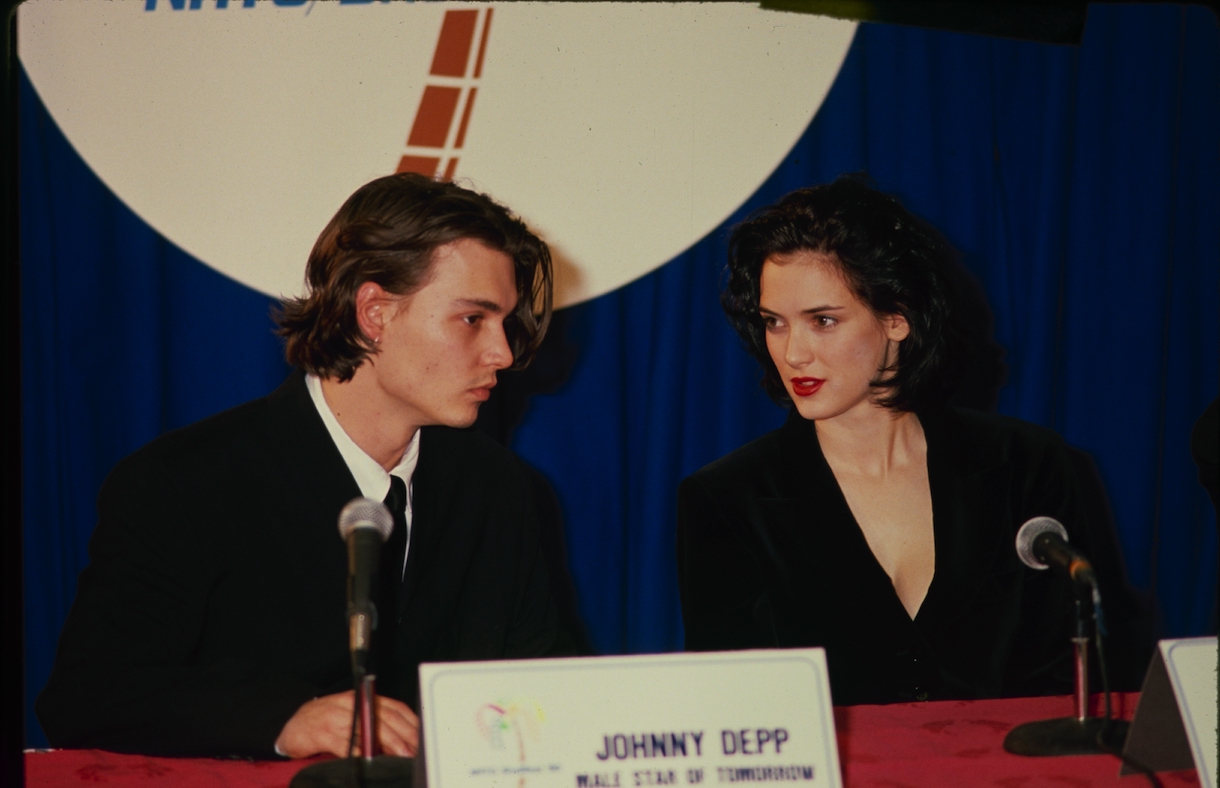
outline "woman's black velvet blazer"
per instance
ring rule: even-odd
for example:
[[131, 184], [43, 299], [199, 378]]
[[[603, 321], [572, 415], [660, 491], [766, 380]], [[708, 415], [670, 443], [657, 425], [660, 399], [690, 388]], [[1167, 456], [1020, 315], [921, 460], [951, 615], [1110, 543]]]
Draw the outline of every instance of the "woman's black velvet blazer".
[[918, 413], [925, 435], [934, 520], [935, 575], [914, 621], [898, 599], [889, 578], [873, 556], [820, 449], [814, 425], [793, 412], [784, 426], [705, 467], [681, 483], [678, 498], [678, 567], [687, 650], [825, 647], [834, 702], [841, 705], [932, 699], [996, 697], [1070, 692], [1072, 684], [1071, 638], [1075, 633], [1074, 591], [1069, 581], [1055, 572], [1024, 567], [1014, 551], [1015, 533], [1026, 520], [1039, 515], [1053, 516], [1067, 527], [1072, 543], [1084, 548], [1087, 530], [1074, 475], [1063, 441], [1049, 430], [1006, 417], [949, 407]]

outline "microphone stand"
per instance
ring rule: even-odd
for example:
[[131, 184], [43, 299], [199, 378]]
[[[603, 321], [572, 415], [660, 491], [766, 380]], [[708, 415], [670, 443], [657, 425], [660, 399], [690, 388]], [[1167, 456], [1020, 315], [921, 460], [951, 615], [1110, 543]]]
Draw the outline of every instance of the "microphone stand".
[[[1025, 723], [1011, 730], [1004, 740], [1003, 748], [1010, 753], [1033, 756], [1079, 755], [1109, 753], [1121, 749], [1129, 728], [1129, 722], [1112, 719], [1108, 682], [1104, 662], [1100, 662], [1105, 696], [1105, 717], [1089, 717], [1088, 642], [1079, 593], [1075, 601], [1076, 613], [1076, 636], [1072, 638], [1074, 657], [1074, 688], [1075, 716]], [[1098, 641], [1099, 659], [1101, 655], [1100, 596], [1095, 582], [1091, 584], [1094, 622]]]
[[[354, 697], [352, 727], [347, 757], [314, 764], [299, 771], [289, 784], [289, 788], [412, 788], [415, 768], [413, 758], [377, 754], [375, 674], [367, 673], [367, 659], [372, 652], [373, 633], [376, 627], [376, 607], [370, 600], [367, 607], [350, 611], [349, 619]], [[353, 757], [353, 745], [358, 730], [360, 741], [361, 757]]]
[[375, 674], [363, 674], [355, 678], [358, 689], [355, 694], [354, 725], [358, 723], [361, 745], [361, 755], [317, 763], [300, 770], [291, 781], [288, 788], [413, 788], [414, 760], [410, 758], [376, 754], [376, 737]]
[[360, 733], [364, 760], [369, 764], [376, 758], [375, 747], [376, 736], [375, 715], [375, 694], [374, 690], [376, 675], [366, 675], [359, 683], [359, 691], [356, 701], [359, 705], [360, 711]]

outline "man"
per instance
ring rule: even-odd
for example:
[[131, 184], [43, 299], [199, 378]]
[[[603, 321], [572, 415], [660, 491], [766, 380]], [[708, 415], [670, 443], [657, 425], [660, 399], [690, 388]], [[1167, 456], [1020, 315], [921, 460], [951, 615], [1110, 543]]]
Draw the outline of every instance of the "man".
[[52, 745], [171, 755], [239, 754], [300, 756], [347, 753], [353, 705], [345, 610], [346, 550], [336, 530], [338, 512], [354, 496], [386, 500], [397, 522], [384, 551], [374, 666], [378, 674], [378, 743], [389, 754], [412, 755], [418, 743], [416, 668], [423, 661], [533, 657], [562, 650], [526, 471], [508, 451], [469, 428], [503, 368], [528, 363], [550, 319], [552, 282], [548, 248], [517, 219], [485, 195], [408, 173], [377, 179], [354, 193], [322, 232], [307, 263], [307, 295], [285, 301], [279, 321], [288, 360], [300, 369], [271, 395], [165, 435], [119, 463], [99, 495], [99, 520], [48, 684], [35, 706]]

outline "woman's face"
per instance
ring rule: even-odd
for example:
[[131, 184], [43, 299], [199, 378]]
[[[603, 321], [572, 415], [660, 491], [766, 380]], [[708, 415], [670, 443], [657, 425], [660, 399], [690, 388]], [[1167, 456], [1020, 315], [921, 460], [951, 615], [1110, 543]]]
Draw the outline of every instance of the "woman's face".
[[897, 344], [909, 334], [909, 325], [901, 315], [877, 316], [856, 297], [844, 279], [834, 256], [803, 250], [789, 254], [769, 256], [762, 266], [760, 286], [760, 313], [765, 323], [767, 349], [799, 414], [807, 420], [825, 420], [875, 407], [869, 383], [897, 352]]

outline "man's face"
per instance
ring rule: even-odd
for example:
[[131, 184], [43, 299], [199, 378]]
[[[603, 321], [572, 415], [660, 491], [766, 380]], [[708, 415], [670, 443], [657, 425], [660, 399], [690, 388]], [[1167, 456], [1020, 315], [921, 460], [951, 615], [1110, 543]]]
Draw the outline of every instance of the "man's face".
[[462, 239], [436, 248], [427, 283], [413, 294], [387, 302], [382, 332], [377, 343], [379, 352], [370, 357], [377, 383], [400, 418], [412, 419], [417, 426], [436, 425], [467, 427], [475, 423], [479, 405], [488, 399], [496, 381], [496, 373], [514, 363], [502, 322], [516, 307], [517, 296], [512, 258], [473, 239]]

